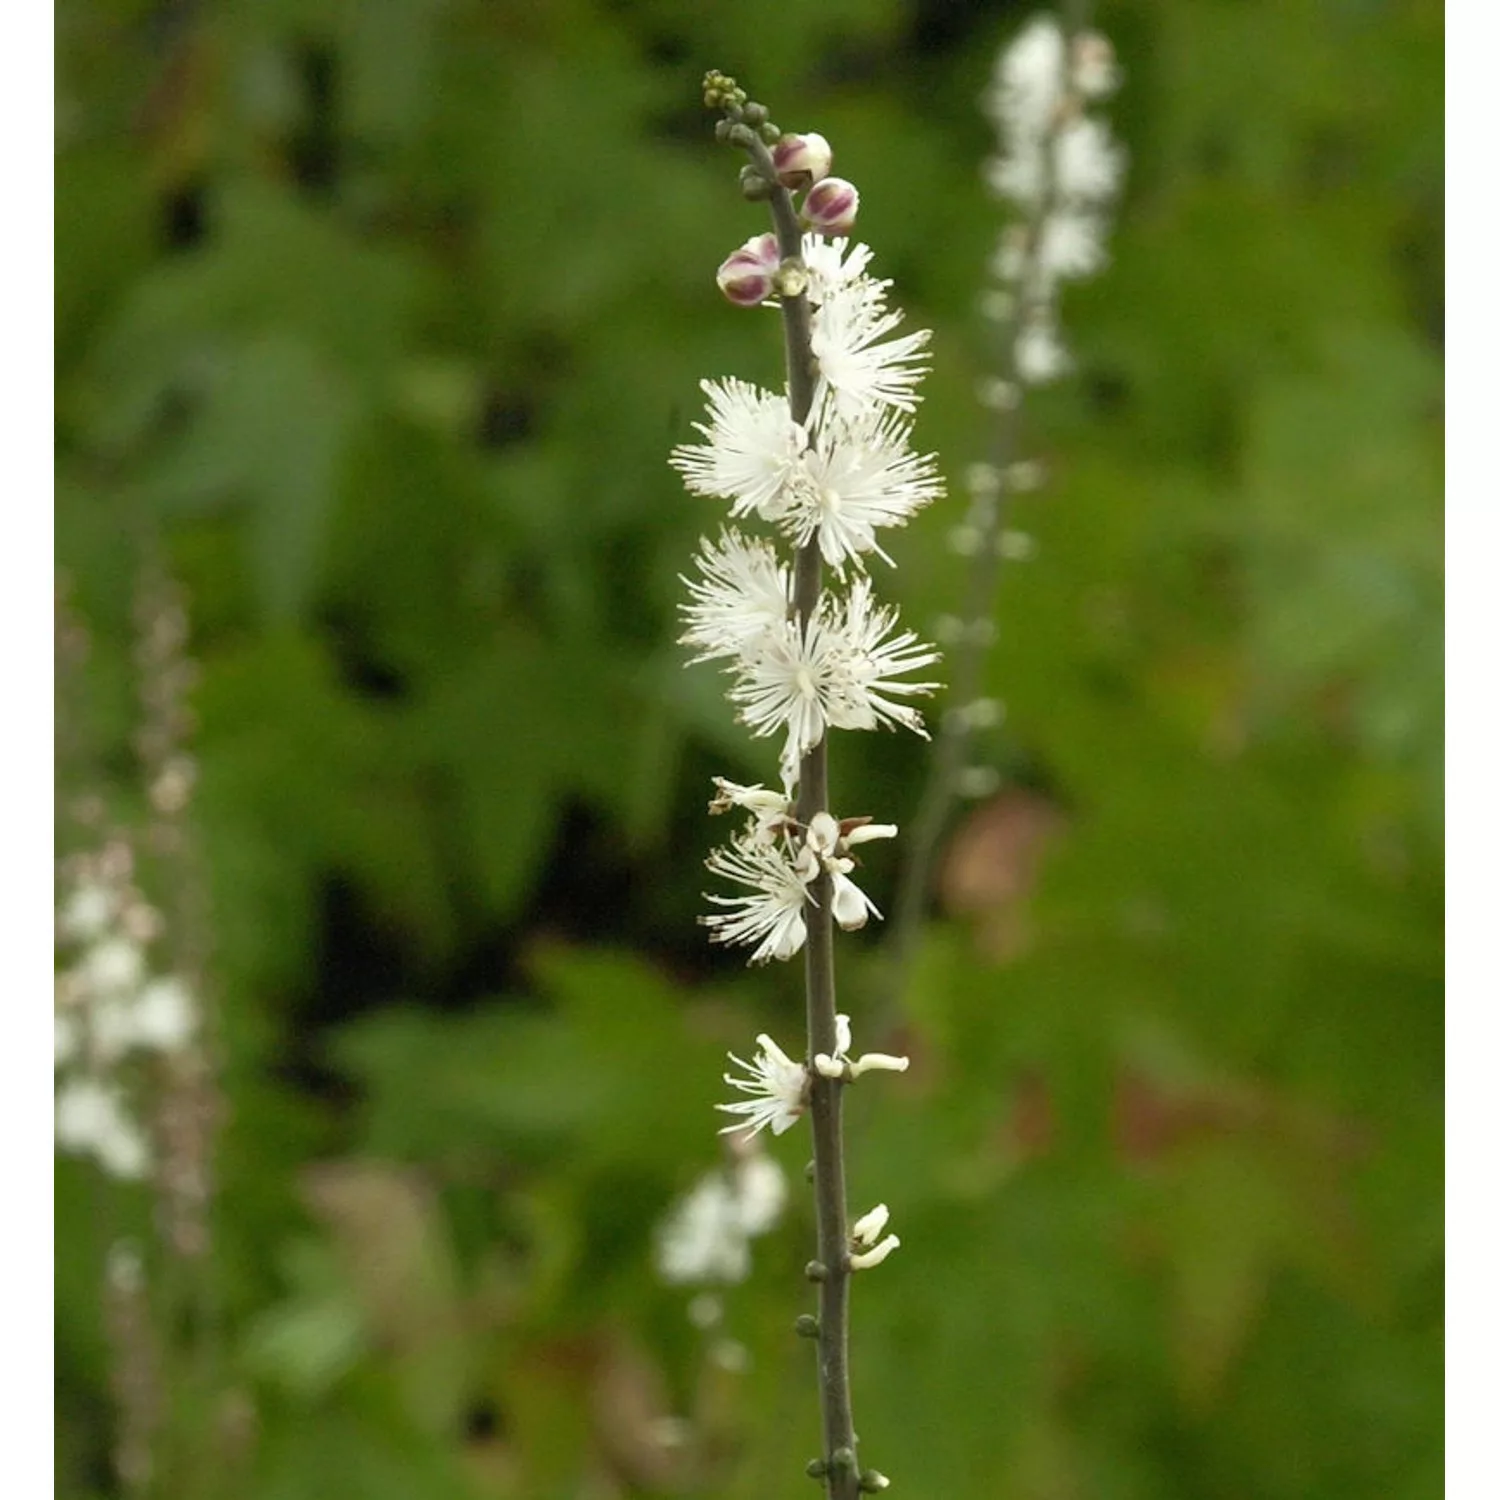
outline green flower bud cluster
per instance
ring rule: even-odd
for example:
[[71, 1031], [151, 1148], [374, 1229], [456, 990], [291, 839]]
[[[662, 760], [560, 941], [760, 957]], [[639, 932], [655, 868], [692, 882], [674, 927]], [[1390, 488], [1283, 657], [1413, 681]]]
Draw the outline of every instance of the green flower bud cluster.
[[[740, 149], [748, 149], [758, 141], [769, 147], [781, 139], [782, 132], [771, 120], [766, 106], [750, 99], [733, 78], [716, 70], [710, 70], [704, 77], [703, 95], [706, 108], [723, 110], [723, 118], [716, 123], [716, 139]], [[748, 163], [740, 173], [741, 191], [747, 200], [756, 202], [769, 200], [775, 185]]]

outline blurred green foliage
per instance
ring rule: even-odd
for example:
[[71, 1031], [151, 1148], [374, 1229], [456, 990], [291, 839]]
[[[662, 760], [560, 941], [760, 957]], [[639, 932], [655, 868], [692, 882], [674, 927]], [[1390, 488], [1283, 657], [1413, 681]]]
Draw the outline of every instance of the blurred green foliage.
[[[170, 1389], [160, 1494], [278, 1499], [789, 1493], [817, 1443], [811, 1356], [791, 1335], [812, 1213], [799, 1197], [726, 1312], [746, 1359], [725, 1368], [650, 1268], [652, 1225], [714, 1158], [721, 1057], [765, 1027], [794, 1042], [797, 977], [710, 954], [695, 927], [709, 773], [766, 778], [771, 754], [738, 735], [710, 671], [683, 673], [674, 640], [678, 574], [713, 512], [682, 494], [664, 460], [696, 415], [702, 376], [778, 379], [772, 325], [717, 298], [713, 267], [759, 225], [695, 98], [706, 66], [732, 70], [790, 127], [821, 130], [864, 195], [861, 228], [913, 325], [934, 327], [935, 369], [917, 431], [954, 481], [985, 449], [975, 300], [998, 220], [977, 173], [991, 142], [975, 104], [995, 52], [1030, 7], [888, 0], [752, 8], [645, 0], [65, 0], [58, 9], [57, 556], [90, 633], [83, 783], [132, 815], [129, 595], [144, 536], [160, 535], [192, 601], [201, 782], [194, 809], [210, 873], [226, 1124], [218, 1154], [213, 1361]], [[1006, 789], [964, 815], [904, 1013], [883, 1038], [862, 1006], [883, 973], [879, 933], [842, 943], [844, 1000], [864, 1041], [908, 1049], [912, 1073], [850, 1100], [852, 1201], [890, 1201], [906, 1248], [856, 1291], [854, 1396], [867, 1455], [909, 1495], [1039, 1500], [1426, 1500], [1441, 1484], [1441, 8], [1431, 0], [1123, 0], [1099, 8], [1127, 74], [1112, 114], [1132, 156], [1111, 269], [1065, 303], [1079, 375], [1031, 402], [1027, 442], [1052, 479], [1016, 513], [1038, 552], [1006, 573], [990, 686], [1009, 712], [993, 744]], [[109, 1369], [98, 1283], [113, 1235], [149, 1235], [150, 1205], [58, 1161], [58, 1494], [109, 1494]], [[919, 742], [849, 735], [834, 746], [839, 806], [900, 821], [913, 812], [926, 760]], [[940, 505], [903, 536], [890, 590], [925, 629], [962, 586]], [[875, 899], [889, 897], [897, 853], [871, 862]], [[670, 1415], [693, 1420], [687, 1448], [662, 1441]], [[774, 1144], [796, 1182], [806, 1145]]]

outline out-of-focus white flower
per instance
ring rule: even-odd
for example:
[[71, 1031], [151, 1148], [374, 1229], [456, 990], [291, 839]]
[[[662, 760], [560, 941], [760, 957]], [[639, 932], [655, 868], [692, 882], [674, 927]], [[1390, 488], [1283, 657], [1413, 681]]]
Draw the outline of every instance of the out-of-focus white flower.
[[1042, 385], [1058, 378], [1072, 369], [1072, 360], [1057, 335], [1055, 324], [1050, 317], [1037, 317], [1023, 326], [1016, 337], [1015, 354], [1017, 374], [1027, 385]]
[[986, 111], [999, 129], [1020, 136], [1038, 136], [1049, 128], [1061, 103], [1065, 84], [1064, 60], [1065, 44], [1062, 29], [1051, 16], [1037, 16], [1027, 23], [997, 59], [994, 75], [983, 102]]
[[743, 1118], [722, 1128], [721, 1134], [744, 1129], [753, 1135], [770, 1125], [773, 1134], [781, 1135], [800, 1119], [806, 1108], [809, 1077], [807, 1069], [787, 1056], [768, 1034], [761, 1034], [756, 1038], [759, 1049], [750, 1063], [730, 1053], [730, 1060], [744, 1073], [742, 1078], [726, 1072], [724, 1082], [748, 1096], [745, 1100], [714, 1106], [722, 1112]]
[[755, 1237], [770, 1231], [779, 1222], [787, 1200], [786, 1174], [774, 1159], [759, 1150], [739, 1162], [734, 1171], [734, 1181], [737, 1192], [741, 1227], [748, 1236]]
[[111, 995], [132, 992], [141, 981], [145, 966], [144, 954], [140, 946], [126, 937], [117, 935], [102, 938], [87, 949], [78, 965], [83, 980], [94, 993]]
[[133, 1038], [137, 1047], [162, 1052], [176, 1051], [192, 1038], [197, 1026], [197, 1008], [193, 995], [184, 981], [176, 976], [164, 976], [152, 980], [143, 987], [134, 1005]]
[[1103, 121], [1082, 115], [1057, 129], [1048, 154], [1030, 140], [986, 164], [985, 177], [992, 191], [1025, 207], [1038, 208], [1049, 194], [1062, 205], [1105, 202], [1117, 194], [1124, 171], [1124, 157]]
[[[742, 1281], [750, 1270], [749, 1241], [770, 1231], [780, 1221], [787, 1197], [786, 1177], [778, 1163], [748, 1142], [743, 1155], [727, 1170], [716, 1169], [705, 1175], [668, 1215], [656, 1233], [657, 1268], [664, 1280], [676, 1284], [728, 1284]], [[690, 1313], [697, 1327], [715, 1327], [722, 1317], [722, 1306], [696, 1299]]]
[[106, 1172], [115, 1177], [128, 1180], [142, 1178], [149, 1168], [149, 1149], [144, 1138], [124, 1107], [118, 1089], [88, 1076], [69, 1080], [59, 1089], [55, 1104], [55, 1133], [58, 1144], [67, 1150], [93, 1155]]
[[736, 1194], [721, 1172], [713, 1172], [703, 1178], [660, 1226], [656, 1244], [657, 1267], [663, 1279], [673, 1284], [738, 1283], [746, 1277], [751, 1266], [747, 1239], [742, 1226]]
[[74, 942], [87, 943], [102, 936], [108, 929], [114, 917], [117, 905], [117, 895], [111, 887], [101, 882], [84, 880], [69, 895], [59, 915], [58, 926], [62, 935]]
[[727, 846], [712, 850], [705, 863], [710, 872], [747, 888], [748, 894], [725, 897], [708, 892], [704, 898], [725, 909], [702, 916], [699, 921], [710, 930], [711, 942], [754, 946], [749, 963], [789, 959], [801, 949], [806, 937], [805, 906], [807, 899], [807, 877], [788, 856], [782, 845], [757, 839], [752, 831], [740, 835]]
[[1067, 58], [1062, 28], [1050, 17], [1031, 22], [999, 58], [994, 81], [984, 103], [999, 132], [999, 154], [986, 164], [985, 177], [992, 191], [1021, 207], [1027, 219], [1004, 230], [990, 267], [1021, 315], [1014, 352], [1018, 373], [1025, 384], [1044, 384], [1072, 368], [1057, 326], [1056, 304], [1059, 282], [1094, 275], [1106, 262], [1107, 209], [1120, 192], [1126, 156], [1103, 119], [1084, 112], [1087, 103], [1110, 92], [1119, 79], [1108, 40], [1092, 31], [1075, 37]]
[[1073, 44], [1072, 75], [1074, 85], [1085, 98], [1098, 99], [1105, 97], [1117, 87], [1120, 79], [1113, 47], [1107, 38], [1098, 32], [1086, 31], [1075, 36]]
[[58, 1067], [66, 1065], [80, 1054], [82, 1042], [81, 1026], [77, 1017], [54, 1010], [54, 1065]]
[[1054, 142], [1055, 192], [1065, 200], [1095, 202], [1112, 199], [1119, 192], [1124, 170], [1124, 153], [1115, 143], [1105, 121], [1089, 116], [1080, 116], [1059, 129]]

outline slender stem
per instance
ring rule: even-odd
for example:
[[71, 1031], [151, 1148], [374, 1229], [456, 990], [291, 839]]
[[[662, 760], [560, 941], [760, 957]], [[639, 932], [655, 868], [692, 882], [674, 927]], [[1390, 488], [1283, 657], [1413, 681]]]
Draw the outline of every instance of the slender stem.
[[[849, 1286], [848, 1223], [842, 1140], [842, 1083], [813, 1072], [810, 1091], [818, 1259], [825, 1271], [818, 1285], [818, 1362], [827, 1492], [831, 1500], [855, 1500], [859, 1483], [849, 1378], [848, 1345]], [[812, 884], [806, 916], [805, 972], [808, 1058], [837, 1052], [836, 1009], [831, 880], [825, 872]], [[805, 292], [780, 297], [786, 348], [789, 402], [792, 420], [805, 428], [811, 417], [817, 370], [812, 348], [810, 310]], [[797, 819], [806, 827], [816, 813], [829, 810], [827, 734], [800, 762]], [[821, 557], [817, 532], [796, 554], [793, 605], [804, 630], [817, 611], [821, 594]], [[770, 205], [782, 261], [801, 258], [802, 232], [789, 192], [778, 185], [771, 194]], [[768, 151], [757, 139], [746, 149], [766, 182], [776, 182], [776, 173]], [[844, 1464], [830, 1461], [841, 1449], [850, 1456]]]

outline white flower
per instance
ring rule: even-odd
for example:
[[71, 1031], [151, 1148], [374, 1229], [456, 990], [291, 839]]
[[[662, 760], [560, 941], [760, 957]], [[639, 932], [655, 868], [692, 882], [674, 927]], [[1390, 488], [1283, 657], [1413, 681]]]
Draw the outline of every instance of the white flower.
[[88, 1011], [90, 1052], [97, 1064], [107, 1067], [115, 1063], [136, 1045], [135, 1000], [133, 996], [105, 995], [95, 1000]]
[[1105, 97], [1119, 85], [1120, 73], [1116, 65], [1112, 44], [1101, 33], [1089, 31], [1075, 35], [1073, 47], [1073, 82], [1084, 96], [1093, 99]]
[[1072, 359], [1059, 339], [1054, 320], [1049, 316], [1041, 316], [1031, 320], [1018, 332], [1015, 347], [1016, 372], [1024, 382], [1031, 385], [1045, 384], [1068, 372], [1072, 367]]
[[163, 1052], [175, 1051], [188, 1041], [196, 1030], [197, 1010], [193, 996], [186, 983], [175, 975], [153, 979], [143, 988], [135, 1005], [132, 1021], [133, 1041], [137, 1047]]
[[[676, 1205], [656, 1231], [656, 1264], [663, 1279], [674, 1284], [736, 1283], [743, 1280], [750, 1270], [749, 1240], [769, 1232], [780, 1220], [787, 1197], [786, 1177], [780, 1166], [748, 1141], [749, 1152], [726, 1173], [717, 1169], [709, 1173]], [[700, 1326], [717, 1324], [722, 1309], [699, 1306], [694, 1310]]]
[[802, 257], [808, 271], [809, 279], [806, 295], [814, 307], [820, 306], [830, 292], [847, 284], [864, 278], [874, 254], [868, 245], [851, 241], [846, 237], [827, 237], [813, 232], [803, 235]]
[[751, 894], [725, 897], [708, 893], [705, 898], [726, 910], [701, 916], [698, 921], [710, 929], [710, 940], [725, 944], [756, 944], [749, 963], [763, 963], [772, 958], [787, 960], [800, 950], [806, 938], [804, 907], [807, 900], [807, 879], [778, 844], [759, 841], [752, 830], [737, 837], [727, 846], [712, 850], [705, 863], [710, 872], [748, 888]]
[[852, 1270], [860, 1270], [869, 1269], [879, 1265], [901, 1244], [899, 1237], [892, 1233], [868, 1250], [851, 1254], [849, 1258], [849, 1265]]
[[740, 1223], [745, 1234], [754, 1237], [769, 1232], [779, 1221], [784, 1210], [787, 1197], [787, 1183], [783, 1170], [773, 1158], [758, 1150], [740, 1162], [735, 1169], [735, 1187], [737, 1192]]
[[123, 1179], [135, 1179], [144, 1176], [149, 1166], [149, 1151], [144, 1138], [125, 1110], [118, 1090], [93, 1078], [78, 1078], [68, 1082], [59, 1091], [56, 1101], [55, 1132], [57, 1143], [66, 1150], [93, 1155], [110, 1175]]
[[1124, 152], [1113, 141], [1107, 123], [1089, 116], [1078, 116], [1060, 129], [1054, 139], [1053, 150], [1056, 193], [1065, 200], [1099, 202], [1111, 199], [1118, 193], [1124, 170]]
[[845, 562], [872, 551], [891, 562], [874, 537], [877, 526], [904, 526], [910, 517], [944, 492], [932, 455], [917, 455], [908, 448], [909, 424], [887, 410], [853, 423], [829, 422], [802, 459], [796, 478], [788, 485], [788, 501], [779, 517], [782, 528], [800, 548], [816, 535], [824, 560], [841, 574]]
[[998, 127], [1017, 135], [1038, 136], [1049, 127], [1061, 102], [1064, 86], [1065, 41], [1061, 28], [1051, 16], [1039, 16], [1032, 19], [998, 57], [992, 83], [982, 103]]
[[707, 1174], [670, 1214], [658, 1230], [656, 1244], [657, 1267], [663, 1279], [672, 1284], [731, 1283], [742, 1282], [750, 1270], [750, 1255], [736, 1194], [720, 1171]]
[[807, 436], [792, 421], [787, 399], [735, 378], [705, 381], [700, 384], [709, 399], [709, 424], [695, 423], [694, 428], [708, 440], [703, 444], [677, 446], [669, 460], [680, 473], [689, 492], [733, 501], [730, 514], [737, 517], [754, 511], [767, 519], [776, 519], [784, 483]]
[[927, 371], [924, 352], [931, 335], [926, 329], [896, 338], [885, 339], [901, 322], [902, 313], [886, 309], [885, 282], [860, 277], [826, 288], [821, 304], [813, 310], [811, 340], [819, 368], [814, 408], [822, 421], [831, 414], [852, 421], [883, 405], [911, 413], [920, 399], [914, 391]]
[[848, 1055], [853, 1048], [849, 1016], [841, 1014], [836, 1017], [836, 1049], [833, 1055], [818, 1053], [813, 1058], [814, 1069], [823, 1077], [853, 1081], [866, 1072], [873, 1071], [905, 1072], [909, 1066], [909, 1059], [882, 1053], [869, 1053], [853, 1060]]
[[116, 909], [116, 895], [109, 885], [93, 881], [82, 881], [69, 896], [59, 915], [58, 926], [64, 936], [77, 942], [87, 942], [102, 936], [109, 926]]
[[782, 832], [794, 813], [794, 801], [783, 793], [770, 791], [759, 784], [744, 786], [720, 777], [713, 777], [718, 793], [708, 806], [711, 815], [726, 812], [732, 807], [742, 808], [751, 814], [752, 820], [749, 836], [757, 843], [770, 843]]
[[1035, 255], [1030, 254], [1026, 233], [1017, 229], [1008, 230], [1002, 237], [988, 265], [995, 277], [1012, 284], [1025, 281], [1033, 301], [1046, 303], [1053, 297], [1058, 281], [1089, 277], [1105, 265], [1108, 258], [1104, 240], [1105, 220], [1098, 213], [1058, 209], [1048, 216], [1040, 228]]
[[825, 608], [804, 627], [796, 620], [784, 620], [757, 638], [735, 668], [737, 679], [728, 696], [739, 707], [741, 720], [758, 736], [786, 730], [780, 768], [784, 785], [789, 788], [797, 783], [801, 758], [821, 741], [845, 682], [848, 651], [841, 630]]
[[868, 1249], [880, 1238], [890, 1217], [888, 1206], [882, 1203], [857, 1220], [851, 1227], [850, 1236], [853, 1243], [861, 1249]]
[[745, 538], [731, 527], [722, 533], [717, 543], [704, 541], [697, 560], [701, 579], [683, 579], [691, 597], [681, 610], [688, 627], [679, 642], [699, 648], [695, 661], [738, 656], [773, 627], [784, 625], [791, 611], [791, 574], [767, 540]]
[[754, 733], [764, 736], [784, 727], [787, 736], [781, 759], [782, 780], [789, 787], [797, 781], [799, 760], [822, 740], [826, 728], [867, 729], [896, 722], [925, 736], [919, 713], [891, 697], [931, 692], [937, 684], [929, 682], [907, 683], [896, 679], [939, 659], [936, 650], [918, 645], [913, 631], [896, 632], [897, 610], [874, 605], [868, 578], [859, 577], [844, 600], [825, 594], [818, 615], [803, 628], [797, 621], [786, 621], [750, 643], [736, 668], [737, 680], [729, 695]]
[[875, 605], [869, 578], [856, 578], [840, 613], [840, 632], [849, 654], [844, 697], [852, 706], [851, 712], [831, 718], [837, 728], [874, 728], [878, 724], [899, 724], [927, 738], [919, 713], [908, 705], [893, 702], [890, 695], [907, 696], [930, 693], [939, 685], [934, 682], [907, 683], [895, 680], [941, 659], [939, 651], [919, 643], [913, 631], [896, 632], [899, 612], [893, 607]]
[[60, 1012], [54, 1012], [54, 1067], [65, 1065], [80, 1053], [82, 1042], [80, 1028], [76, 1018]]
[[1113, 142], [1109, 128], [1102, 120], [1080, 115], [1059, 128], [1050, 143], [1050, 155], [1037, 140], [1018, 140], [1009, 151], [985, 164], [985, 179], [993, 192], [1027, 208], [1038, 208], [1049, 195], [1064, 204], [1105, 203], [1118, 193], [1124, 170], [1124, 151]]
[[112, 936], [98, 941], [86, 951], [77, 967], [86, 985], [96, 994], [113, 994], [132, 991], [138, 984], [144, 970], [144, 953], [138, 944], [123, 936]]
[[729, 1059], [746, 1074], [742, 1078], [726, 1072], [724, 1082], [750, 1097], [733, 1103], [715, 1106], [719, 1111], [744, 1118], [723, 1128], [721, 1134], [743, 1129], [754, 1135], [769, 1125], [775, 1135], [782, 1134], [800, 1119], [806, 1107], [809, 1076], [806, 1068], [788, 1057], [768, 1035], [762, 1034], [756, 1038], [759, 1049], [749, 1064], [732, 1053]]
[[1053, 283], [1060, 280], [1084, 278], [1093, 275], [1107, 263], [1108, 256], [1105, 246], [1105, 222], [1099, 214], [1059, 210], [1049, 216], [1042, 228], [1036, 262], [1036, 274], [1044, 292], [1049, 292]]
[[848, 877], [856, 862], [839, 851], [847, 848], [838, 820], [825, 810], [814, 814], [806, 835], [805, 848], [819, 867], [829, 875], [831, 884], [831, 908], [834, 918], [844, 930], [856, 930], [864, 926], [870, 915], [882, 916], [864, 892]]

